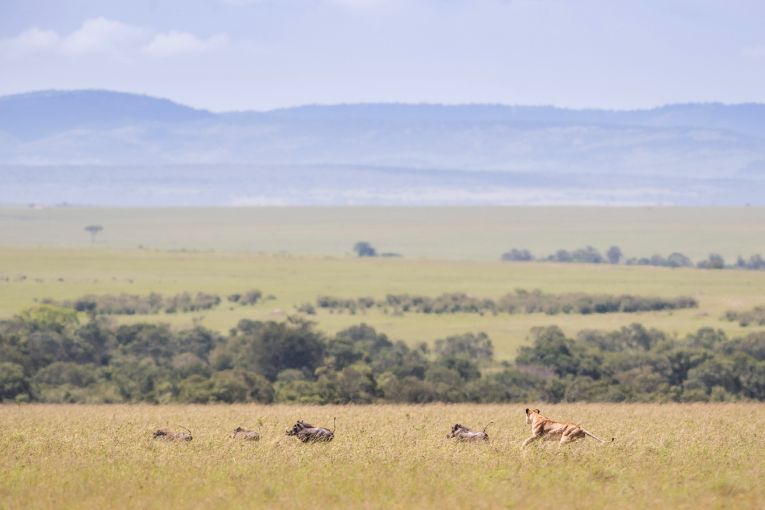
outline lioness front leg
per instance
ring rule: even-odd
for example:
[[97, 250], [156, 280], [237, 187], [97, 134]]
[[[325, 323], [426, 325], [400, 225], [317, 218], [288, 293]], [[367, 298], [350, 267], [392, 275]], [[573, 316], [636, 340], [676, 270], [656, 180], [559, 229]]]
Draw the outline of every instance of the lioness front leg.
[[522, 448], [524, 448], [529, 444], [532, 442], [541, 438], [541, 436], [536, 435], [532, 435], [532, 436], [526, 439], [522, 445]]

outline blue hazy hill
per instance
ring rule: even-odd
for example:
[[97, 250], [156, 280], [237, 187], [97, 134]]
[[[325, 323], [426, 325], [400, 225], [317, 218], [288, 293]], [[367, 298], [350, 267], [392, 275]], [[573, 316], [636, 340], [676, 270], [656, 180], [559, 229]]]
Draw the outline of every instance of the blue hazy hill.
[[28, 134], [50, 134], [77, 128], [128, 125], [134, 123], [176, 123], [214, 119], [242, 122], [285, 121], [342, 122], [351, 123], [359, 121], [405, 123], [537, 123], [555, 125], [575, 124], [584, 125], [667, 127], [691, 127], [728, 130], [740, 133], [765, 136], [765, 105], [755, 103], [727, 105], [719, 103], [695, 103], [670, 105], [651, 109], [622, 111], [589, 109], [581, 110], [542, 106], [402, 104], [393, 103], [337, 105], [311, 105], [260, 112], [238, 112], [218, 114], [185, 106], [169, 100], [142, 95], [101, 90], [52, 91], [0, 96], [0, 130], [19, 137]]
[[187, 107], [168, 100], [139, 95], [98, 90], [58, 91], [53, 90], [0, 97], [0, 130], [20, 138], [38, 137], [55, 134], [74, 129], [113, 127], [123, 126], [139, 123], [179, 123], [211, 118], [212, 113]]
[[40, 92], [0, 97], [0, 202], [70, 202], [127, 205], [195, 205], [275, 203], [456, 203], [619, 203], [718, 204], [763, 203], [765, 193], [765, 104], [680, 104], [633, 111], [577, 110], [543, 106], [395, 104], [312, 105], [259, 112], [212, 112], [191, 108], [168, 100], [118, 92], [85, 90]]

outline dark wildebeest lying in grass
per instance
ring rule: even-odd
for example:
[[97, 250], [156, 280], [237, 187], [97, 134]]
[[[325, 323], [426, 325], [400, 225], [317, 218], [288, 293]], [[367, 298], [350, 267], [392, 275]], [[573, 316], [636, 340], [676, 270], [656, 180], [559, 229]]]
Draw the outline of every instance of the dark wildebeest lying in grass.
[[159, 429], [153, 433], [153, 439], [157, 440], [170, 441], [192, 441], [192, 435], [190, 431], [184, 427], [183, 427], [187, 432], [174, 432], [168, 429]]
[[286, 431], [286, 435], [291, 436], [296, 436], [301, 441], [305, 443], [310, 442], [328, 442], [333, 440], [334, 436], [334, 430], [335, 426], [333, 421], [333, 430], [320, 427], [315, 427], [300, 420], [298, 420], [292, 428]]
[[[584, 439], [587, 435], [602, 443], [608, 442], [592, 434], [577, 424], [558, 422], [545, 417], [541, 413], [539, 409], [530, 409], [526, 408], [526, 423], [531, 426], [532, 435], [524, 441], [522, 448], [534, 441], [539, 439], [552, 440], [559, 440], [560, 446], [578, 439]], [[613, 437], [610, 441], [614, 441]]]
[[231, 438], [245, 440], [256, 441], [260, 439], [260, 434], [255, 431], [245, 429], [241, 427], [237, 427], [231, 434]]
[[481, 440], [486, 441], [490, 440], [486, 431], [491, 422], [484, 427], [483, 432], [476, 432], [460, 424], [455, 424], [452, 428], [451, 432], [447, 435], [447, 438], [453, 438], [459, 441], [477, 441]]

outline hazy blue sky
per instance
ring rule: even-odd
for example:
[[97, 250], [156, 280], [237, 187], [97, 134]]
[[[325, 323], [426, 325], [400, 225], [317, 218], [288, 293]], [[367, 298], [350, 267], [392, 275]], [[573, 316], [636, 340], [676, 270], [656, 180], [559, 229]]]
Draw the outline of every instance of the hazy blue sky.
[[390, 101], [411, 102], [545, 104], [574, 107], [633, 108], [688, 101], [765, 102], [765, 2], [761, 0], [599, 0], [129, 0], [0, 0], [0, 94], [51, 88], [103, 88], [151, 94], [214, 110], [261, 109], [308, 103]]

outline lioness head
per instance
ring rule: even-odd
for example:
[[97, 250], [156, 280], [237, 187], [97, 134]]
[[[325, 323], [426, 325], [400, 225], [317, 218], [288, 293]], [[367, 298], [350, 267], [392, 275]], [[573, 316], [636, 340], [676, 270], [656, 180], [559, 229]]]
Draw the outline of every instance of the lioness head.
[[526, 411], [526, 423], [530, 425], [532, 422], [532, 415], [537, 414], [537, 415], [542, 413], [539, 409], [532, 409], [526, 408], [525, 413]]

